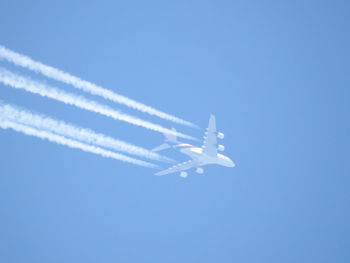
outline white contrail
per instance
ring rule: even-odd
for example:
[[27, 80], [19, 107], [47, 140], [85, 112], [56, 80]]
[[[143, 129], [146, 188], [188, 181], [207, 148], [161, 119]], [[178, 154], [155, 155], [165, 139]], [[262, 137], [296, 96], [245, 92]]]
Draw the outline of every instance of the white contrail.
[[141, 166], [152, 168], [157, 168], [159, 167], [151, 163], [132, 158], [127, 156], [103, 149], [102, 148], [90, 145], [58, 135], [51, 133], [47, 131], [40, 130], [21, 124], [1, 118], [0, 121], [0, 128], [6, 129], [10, 129], [9, 128], [27, 135], [33, 136], [63, 145], [72, 148], [80, 149], [81, 150], [99, 155], [108, 158], [110, 158], [130, 163]]
[[96, 133], [89, 129], [82, 128], [44, 116], [32, 113], [28, 111], [19, 109], [16, 107], [6, 104], [2, 105], [0, 102], [0, 114], [6, 117], [6, 119], [32, 127], [41, 130], [45, 130], [89, 144], [94, 144], [98, 146], [139, 156], [160, 161], [171, 161], [170, 159], [148, 150], [116, 139], [102, 134]]
[[187, 121], [183, 120], [179, 118], [155, 109], [151, 107], [138, 102], [121, 95], [92, 83], [81, 79], [70, 74], [50, 66], [43, 64], [28, 57], [10, 50], [0, 45], [0, 58], [4, 59], [16, 65], [24, 67], [33, 71], [38, 72], [48, 77], [71, 85], [76, 88], [80, 89], [91, 94], [100, 96], [104, 98], [127, 106], [158, 117], [184, 125], [191, 127], [197, 127], [197, 126]]
[[80, 108], [107, 116], [117, 120], [123, 121], [152, 130], [163, 133], [172, 134], [179, 137], [190, 139], [194, 140], [194, 138], [185, 134], [168, 129], [156, 124], [122, 113], [111, 108], [105, 105], [100, 104], [94, 101], [86, 99], [85, 97], [66, 92], [62, 90], [52, 87], [40, 82], [34, 81], [30, 79], [13, 73], [7, 70], [0, 68], [0, 82], [17, 89], [22, 89], [32, 93], [38, 94], [42, 96], [57, 100], [67, 104], [73, 105]]

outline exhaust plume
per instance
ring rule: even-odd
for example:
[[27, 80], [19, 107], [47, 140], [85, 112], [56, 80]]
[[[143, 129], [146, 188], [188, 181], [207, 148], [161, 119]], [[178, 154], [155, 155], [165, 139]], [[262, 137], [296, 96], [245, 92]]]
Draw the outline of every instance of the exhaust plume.
[[78, 89], [82, 90], [91, 94], [103, 97], [105, 99], [110, 100], [117, 103], [122, 104], [145, 113], [156, 116], [160, 118], [191, 127], [197, 127], [197, 126], [187, 121], [183, 120], [179, 118], [163, 112], [141, 103], [126, 97], [87, 81], [81, 79], [70, 74], [50, 66], [43, 64], [28, 57], [10, 50], [0, 45], [0, 58], [4, 59], [14, 64], [42, 74], [47, 77], [64, 83], [69, 84]]
[[163, 161], [170, 162], [171, 160], [158, 154], [148, 150], [116, 139], [102, 134], [97, 133], [89, 129], [82, 128], [44, 116], [32, 113], [28, 111], [19, 109], [16, 107], [6, 104], [2, 105], [0, 102], [0, 110], [1, 114], [11, 121], [25, 125], [30, 126], [39, 130], [44, 130], [89, 144], [93, 144], [105, 148], [139, 156], [142, 157], [159, 161]]
[[52, 142], [72, 148], [79, 149], [83, 151], [93, 153], [99, 155], [103, 157], [110, 158], [130, 163], [141, 166], [152, 168], [158, 168], [156, 165], [143, 161], [136, 159], [120, 154], [105, 150], [99, 147], [94, 146], [82, 143], [78, 141], [67, 138], [63, 136], [58, 135], [51, 133], [47, 131], [39, 130], [34, 128], [1, 118], [0, 121], [0, 128], [7, 129], [11, 129], [24, 134], [40, 138]]
[[34, 81], [30, 79], [13, 73], [7, 70], [0, 68], [0, 81], [6, 85], [14, 88], [26, 90], [26, 91], [37, 94], [41, 96], [50, 98], [67, 104], [76, 106], [76, 107], [90, 111], [104, 115], [114, 119], [130, 123], [134, 125], [143, 127], [157, 132], [171, 134], [180, 137], [195, 140], [193, 137], [184, 134], [170, 129], [165, 128], [161, 126], [132, 116], [113, 109], [107, 106], [85, 98], [85, 97], [66, 92], [62, 90], [52, 87], [40, 82]]

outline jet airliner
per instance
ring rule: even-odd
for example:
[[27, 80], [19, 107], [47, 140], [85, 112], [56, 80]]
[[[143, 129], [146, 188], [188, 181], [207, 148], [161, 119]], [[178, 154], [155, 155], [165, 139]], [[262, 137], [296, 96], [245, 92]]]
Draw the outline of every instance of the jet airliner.
[[227, 167], [234, 167], [235, 165], [233, 161], [228, 157], [222, 154], [218, 153], [218, 151], [224, 151], [226, 147], [217, 144], [217, 139], [224, 139], [224, 134], [216, 131], [216, 119], [214, 115], [210, 115], [209, 124], [206, 130], [202, 147], [197, 147], [189, 144], [178, 142], [176, 136], [172, 135], [165, 135], [166, 137], [165, 142], [161, 145], [152, 150], [156, 152], [169, 148], [173, 148], [178, 149], [183, 153], [187, 155], [192, 159], [183, 163], [178, 164], [165, 170], [158, 172], [154, 175], [160, 176], [173, 173], [179, 172], [181, 177], [186, 178], [189, 174], [185, 171], [195, 167], [197, 174], [203, 174], [204, 172], [203, 166], [210, 164], [215, 164]]

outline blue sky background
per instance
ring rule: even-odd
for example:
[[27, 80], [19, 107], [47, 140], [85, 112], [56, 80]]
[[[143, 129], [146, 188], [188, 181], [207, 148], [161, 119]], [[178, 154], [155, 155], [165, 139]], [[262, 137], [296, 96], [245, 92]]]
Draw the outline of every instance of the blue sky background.
[[[219, 130], [225, 133], [226, 152], [237, 164], [237, 168], [207, 167], [204, 175], [192, 174], [185, 180], [175, 175], [154, 177], [154, 171], [57, 145], [8, 130], [0, 130], [0, 262], [270, 262], [350, 262], [349, 121], [350, 1], [253, 1], [12, 1], [0, 3], [0, 44], [11, 49], [137, 100], [205, 127], [210, 113], [217, 114]], [[147, 148], [157, 146], [163, 138], [160, 134], [1, 85], [0, 100], [101, 132]], [[75, 89], [0, 61], [2, 66], [79, 94]], [[172, 123], [84, 94], [129, 113], [172, 128]], [[203, 131], [174, 125], [179, 130], [200, 138]], [[187, 160], [184, 156], [167, 150], [166, 155], [181, 161]]]

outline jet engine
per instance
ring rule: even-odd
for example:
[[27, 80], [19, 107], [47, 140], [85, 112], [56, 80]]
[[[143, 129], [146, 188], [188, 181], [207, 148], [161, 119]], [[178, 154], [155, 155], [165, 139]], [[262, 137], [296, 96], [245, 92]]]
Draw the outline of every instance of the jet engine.
[[217, 138], [222, 139], [224, 139], [225, 136], [224, 133], [218, 132], [217, 134]]
[[180, 177], [186, 178], [188, 175], [188, 173], [183, 171], [181, 172], [180, 173]]
[[205, 173], [204, 172], [204, 169], [200, 167], [196, 169], [196, 173], [201, 174]]
[[217, 151], [224, 151], [225, 150], [225, 146], [223, 145], [218, 145], [217, 149], [219, 150]]

